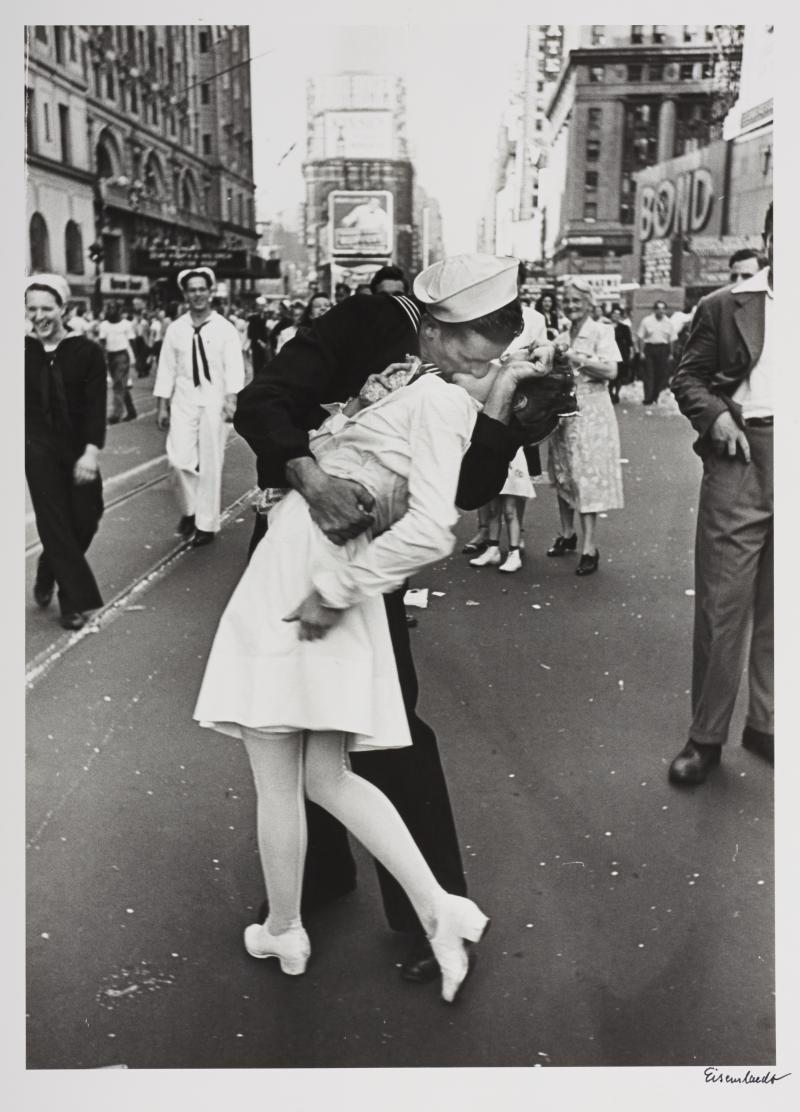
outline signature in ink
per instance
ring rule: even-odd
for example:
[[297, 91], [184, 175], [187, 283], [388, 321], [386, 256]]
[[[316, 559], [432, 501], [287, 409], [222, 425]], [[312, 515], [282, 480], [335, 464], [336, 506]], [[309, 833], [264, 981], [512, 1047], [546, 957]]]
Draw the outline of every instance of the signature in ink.
[[769, 1071], [760, 1074], [754, 1073], [747, 1069], [742, 1076], [721, 1071], [719, 1067], [705, 1067], [704, 1072], [705, 1083], [717, 1083], [739, 1085], [759, 1084], [764, 1085], [772, 1085], [788, 1077], [790, 1073], [779, 1075]]

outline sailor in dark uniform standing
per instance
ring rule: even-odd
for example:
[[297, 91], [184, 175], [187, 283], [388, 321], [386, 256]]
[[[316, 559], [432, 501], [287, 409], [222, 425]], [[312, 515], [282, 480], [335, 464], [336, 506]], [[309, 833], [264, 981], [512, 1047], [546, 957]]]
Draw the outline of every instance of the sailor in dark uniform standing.
[[[276, 489], [294, 487], [308, 500], [313, 519], [332, 542], [343, 544], [372, 525], [370, 495], [356, 483], [324, 474], [309, 451], [308, 433], [326, 418], [322, 403], [342, 402], [358, 394], [368, 377], [414, 357], [452, 371], [497, 359], [523, 326], [516, 282], [518, 260], [484, 255], [463, 255], [432, 265], [414, 281], [414, 299], [405, 295], [347, 299], [297, 333], [260, 376], [239, 394], [234, 426], [256, 453], [259, 486], [264, 490], [266, 506]], [[384, 596], [393, 648], [413, 743], [409, 749], [352, 754], [353, 770], [379, 787], [398, 809], [436, 877], [450, 893], [467, 893], [456, 831], [434, 732], [415, 712], [418, 691], [401, 590]], [[461, 509], [475, 509], [499, 493], [520, 440], [508, 427], [517, 378], [511, 373], [499, 377], [476, 423], [472, 443], [464, 458], [456, 500]], [[303, 898], [304, 911], [352, 890], [355, 883], [355, 866], [343, 826], [309, 803], [309, 840]], [[414, 934], [412, 949], [401, 968], [404, 979], [421, 982], [436, 978], [439, 970], [420, 923], [404, 893], [389, 874], [377, 866], [389, 926]], [[251, 550], [266, 531], [266, 518], [258, 515]]]

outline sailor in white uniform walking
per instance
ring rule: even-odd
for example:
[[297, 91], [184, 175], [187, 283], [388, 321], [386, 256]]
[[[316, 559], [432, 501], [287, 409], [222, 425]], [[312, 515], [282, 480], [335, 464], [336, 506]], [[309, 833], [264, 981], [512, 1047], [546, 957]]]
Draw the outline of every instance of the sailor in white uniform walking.
[[169, 428], [166, 444], [167, 457], [175, 473], [177, 493], [182, 515], [177, 528], [178, 534], [191, 539], [192, 547], [199, 547], [211, 543], [220, 527], [221, 483], [225, 444], [230, 431], [238, 393], [244, 387], [244, 367], [240, 341], [235, 326], [211, 308], [211, 296], [216, 283], [214, 272], [206, 266], [182, 271], [177, 278], [190, 310], [170, 324], [166, 331], [160, 355], [154, 390], [158, 403], [157, 423], [159, 428]]

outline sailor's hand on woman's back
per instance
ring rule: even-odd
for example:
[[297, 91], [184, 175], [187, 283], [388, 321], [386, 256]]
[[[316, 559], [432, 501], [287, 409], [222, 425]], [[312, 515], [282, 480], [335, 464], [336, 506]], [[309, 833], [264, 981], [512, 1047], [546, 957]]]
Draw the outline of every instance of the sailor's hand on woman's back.
[[301, 457], [288, 463], [286, 473], [291, 486], [300, 492], [308, 504], [311, 518], [333, 544], [342, 545], [360, 534], [373, 524], [372, 508], [374, 503], [372, 496], [357, 482], [327, 475], [311, 457]]

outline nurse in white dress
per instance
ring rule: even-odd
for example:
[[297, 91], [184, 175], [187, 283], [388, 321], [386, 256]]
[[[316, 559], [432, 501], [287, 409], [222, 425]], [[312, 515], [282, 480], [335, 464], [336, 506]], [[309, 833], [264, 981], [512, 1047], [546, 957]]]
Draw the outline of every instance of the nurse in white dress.
[[379, 790], [350, 771], [346, 752], [356, 748], [387, 748], [411, 744], [381, 595], [400, 586], [409, 575], [451, 553], [454, 544], [455, 496], [461, 464], [480, 405], [503, 367], [483, 364], [457, 376], [458, 385], [433, 372], [354, 413], [352, 404], [325, 423], [312, 444], [316, 461], [329, 474], [359, 482], [375, 498], [375, 528], [343, 546], [333, 545], [312, 521], [306, 501], [293, 490], [270, 512], [268, 533], [259, 544], [221, 619], [193, 716], [202, 724], [243, 740], [252, 764], [258, 798], [259, 845], [270, 907], [268, 922], [247, 927], [244, 944], [253, 957], [278, 956], [284, 973], [303, 973], [311, 949], [299, 915], [305, 848], [303, 793], [332, 813], [399, 880], [425, 927], [442, 971], [442, 996], [452, 1001], [469, 969], [463, 941], [478, 941], [489, 920], [470, 899], [447, 894], [438, 883], [394, 807]]

